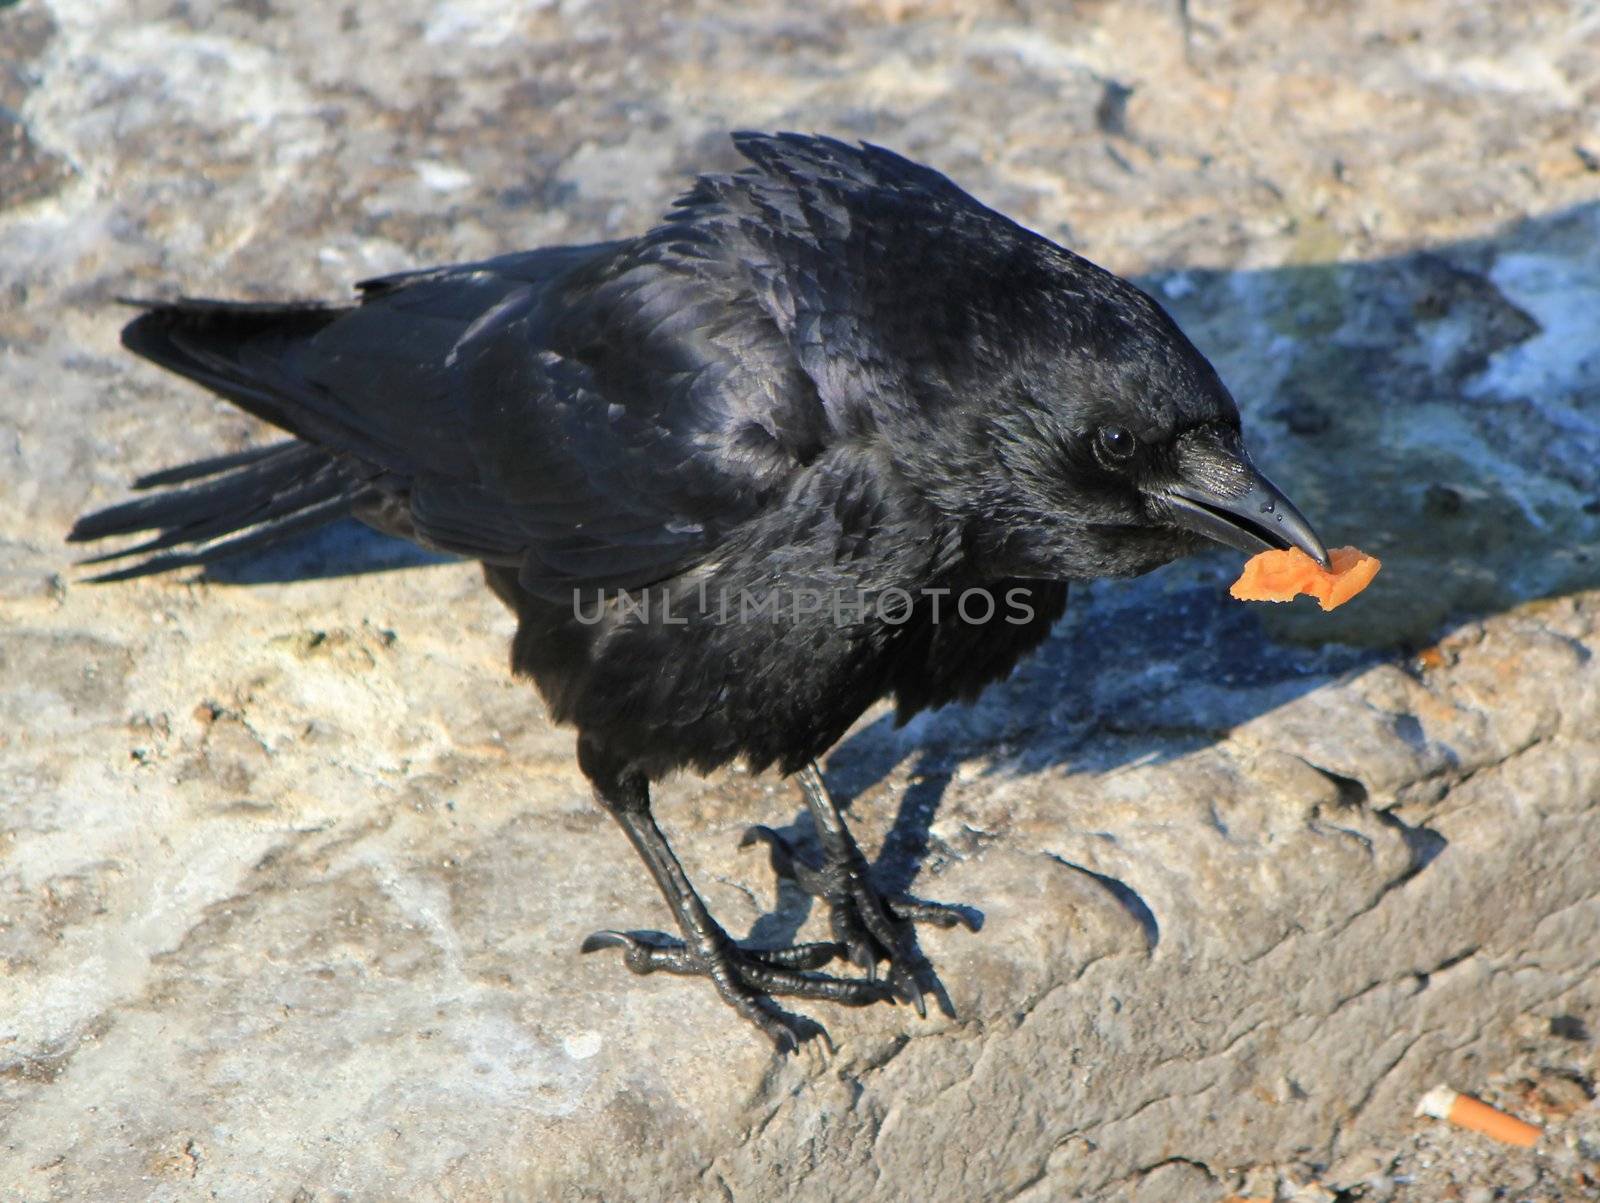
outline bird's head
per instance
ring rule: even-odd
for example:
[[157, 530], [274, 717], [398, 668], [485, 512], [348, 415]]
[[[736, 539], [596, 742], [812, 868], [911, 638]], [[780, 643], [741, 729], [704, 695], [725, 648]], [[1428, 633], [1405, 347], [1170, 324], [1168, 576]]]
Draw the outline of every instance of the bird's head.
[[[1013, 308], [1011, 330], [1027, 332], [1011, 342], [1009, 355], [989, 361], [989, 388], [963, 389], [968, 399], [930, 439], [937, 459], [942, 447], [967, 447], [965, 466], [945, 462], [941, 508], [959, 513], [969, 549], [986, 574], [1063, 579], [1134, 576], [1215, 542], [1252, 554], [1269, 549], [1299, 547], [1326, 568], [1328, 551], [1300, 512], [1253, 464], [1244, 444], [1238, 408], [1212, 367], [1155, 301], [1135, 287], [1070, 255], [1070, 287], [1034, 294], [1021, 314]], [[944, 436], [952, 427], [964, 429], [952, 440]]]

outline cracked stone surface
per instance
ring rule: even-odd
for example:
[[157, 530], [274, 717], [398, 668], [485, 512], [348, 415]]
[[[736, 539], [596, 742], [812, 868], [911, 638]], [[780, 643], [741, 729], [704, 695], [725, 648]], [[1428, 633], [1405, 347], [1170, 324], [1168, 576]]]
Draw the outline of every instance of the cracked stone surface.
[[[1520, 1198], [1581, 1199], [1600, 1177], [1593, 1035], [1600, 1017], [1600, 122], [1600, 20], [1578, 4], [1042, 4], [930, 0], [628, 4], [622, 0], [311, 5], [21, 0], [0, 14], [0, 1197], [17, 1200], [671, 1198], [1199, 1201], [1246, 1197], [1430, 1200], [1504, 1185]], [[932, 162], [1005, 212], [1146, 283], [1216, 363], [1242, 404], [1258, 458], [1334, 543], [1359, 542], [1387, 564], [1370, 593], [1337, 613], [1229, 602], [1238, 556], [1217, 552], [1134, 582], [1080, 589], [1057, 636], [1004, 687], [900, 729], [870, 713], [825, 766], [885, 884], [980, 908], [985, 928], [923, 936], [960, 1018], [817, 1010], [839, 1046], [776, 1062], [699, 983], [635, 978], [576, 947], [593, 927], [670, 924], [625, 842], [590, 802], [564, 733], [504, 671], [511, 624], [469, 566], [418, 555], [351, 528], [193, 580], [81, 586], [59, 539], [77, 512], [121, 497], [132, 475], [266, 437], [250, 419], [118, 351], [119, 294], [341, 295], [352, 280], [393, 269], [641, 229], [696, 169], [732, 165], [725, 129], [807, 128], [872, 139]], [[734, 772], [665, 783], [658, 810], [690, 870], [730, 930], [776, 940], [821, 923], [737, 838], [752, 821], [808, 835], [788, 784]], [[1440, 1081], [1534, 1109], [1551, 1127], [1539, 1152], [1493, 1161], [1410, 1115], [1418, 1094]], [[1576, 1069], [1542, 1063], [1530, 1031], [1562, 1033]]]

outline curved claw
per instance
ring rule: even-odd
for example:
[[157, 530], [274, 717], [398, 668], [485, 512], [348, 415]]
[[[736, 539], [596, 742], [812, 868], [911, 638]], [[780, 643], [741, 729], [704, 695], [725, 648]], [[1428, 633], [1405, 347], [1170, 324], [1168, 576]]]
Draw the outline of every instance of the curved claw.
[[864, 872], [852, 876], [848, 897], [853, 921], [877, 948], [869, 947], [869, 957], [882, 955], [890, 965], [889, 980], [891, 986], [925, 1018], [926, 1008], [919, 973], [926, 963], [916, 950], [910, 921], [895, 914], [890, 903], [877, 896]]
[[809, 1040], [818, 1039], [830, 1055], [837, 1054], [837, 1049], [826, 1027], [808, 1017], [791, 1013], [775, 1007], [766, 1012], [771, 1023], [758, 1022], [757, 1026], [773, 1041], [777, 1055], [783, 1056], [797, 1051], [802, 1044]]
[[919, 1018], [925, 1019], [927, 1013], [924, 992], [915, 968], [908, 967], [897, 960], [892, 971], [892, 981], [914, 1008]]
[[660, 970], [683, 975], [699, 972], [699, 963], [691, 951], [679, 943], [664, 939], [659, 944], [634, 933], [608, 929], [589, 934], [580, 947], [580, 953], [588, 953], [608, 948], [622, 948], [625, 967], [641, 977]]
[[901, 999], [910, 1003], [920, 1018], [926, 1018], [926, 1006], [919, 971], [925, 962], [902, 942], [889, 953], [890, 968], [889, 981]]
[[757, 1024], [773, 1042], [778, 1056], [784, 1056], [798, 1050], [802, 1037], [793, 1024], [785, 1018], [781, 1019], [774, 1016], [769, 1016], [769, 1022]]
[[629, 933], [608, 929], [595, 931], [586, 937], [580, 947], [580, 954], [587, 954], [603, 949], [617, 947], [632, 947], [637, 941]]

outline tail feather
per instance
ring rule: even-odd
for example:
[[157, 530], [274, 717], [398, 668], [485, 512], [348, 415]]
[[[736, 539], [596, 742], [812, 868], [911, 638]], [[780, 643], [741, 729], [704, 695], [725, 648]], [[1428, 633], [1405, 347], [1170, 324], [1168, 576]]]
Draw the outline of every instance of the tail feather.
[[306, 303], [271, 304], [183, 298], [173, 302], [127, 301], [147, 310], [124, 327], [120, 339], [128, 350], [199, 384], [270, 423], [311, 443], [352, 450], [365, 441], [329, 414], [321, 413], [301, 395], [306, 384], [284, 370], [299, 349], [349, 308]]
[[[95, 581], [121, 580], [212, 561], [264, 546], [295, 533], [349, 515], [366, 488], [363, 481], [328, 452], [297, 441], [171, 469], [141, 479], [140, 484], [199, 481], [117, 505], [79, 518], [66, 538], [77, 543], [153, 530], [160, 533], [144, 542], [80, 560], [81, 565], [93, 565], [137, 555], [149, 557], [136, 564], [90, 578]], [[150, 555], [186, 545], [192, 549], [176, 553]], [[232, 468], [216, 466], [226, 459]]]
[[[294, 486], [333, 464], [330, 455], [302, 442], [280, 444], [272, 453], [212, 479], [121, 503], [78, 519], [66, 538], [71, 543], [162, 528], [179, 528], [227, 514], [252, 512], [287, 487]], [[196, 465], [188, 465], [158, 473], [157, 477], [188, 472]]]
[[249, 531], [235, 538], [214, 543], [199, 550], [157, 555], [133, 565], [87, 578], [89, 583], [111, 583], [188, 567], [205, 565], [240, 554], [265, 548], [350, 514], [351, 502], [347, 497], [335, 497]]
[[87, 566], [138, 556], [138, 562], [89, 578], [96, 582], [117, 581], [211, 562], [269, 545], [349, 514], [370, 488], [358, 465], [319, 442], [338, 448], [349, 443], [334, 421], [294, 401], [294, 380], [276, 377], [274, 366], [345, 311], [333, 307], [183, 300], [172, 302], [131, 302], [147, 310], [124, 327], [121, 341], [133, 352], [192, 380], [301, 438], [165, 469], [137, 479], [135, 488], [163, 490], [79, 518], [66, 538], [75, 543], [155, 531], [153, 538], [79, 561]]
[[[350, 482], [331, 466], [258, 500], [218, 509], [207, 517], [204, 510], [185, 510], [184, 514], [197, 513], [202, 517], [165, 524], [160, 534], [139, 544], [81, 560], [81, 565], [92, 565], [149, 553], [184, 544], [198, 544], [251, 527], [262, 526], [339, 497], [349, 502]], [[180, 498], [166, 497], [158, 500], [174, 502]]]

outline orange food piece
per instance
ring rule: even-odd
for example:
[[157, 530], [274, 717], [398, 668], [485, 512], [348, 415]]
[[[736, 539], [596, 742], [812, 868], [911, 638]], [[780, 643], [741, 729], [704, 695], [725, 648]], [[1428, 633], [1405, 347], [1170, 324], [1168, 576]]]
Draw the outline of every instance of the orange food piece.
[[1332, 571], [1325, 571], [1305, 552], [1297, 548], [1267, 551], [1254, 556], [1246, 563], [1242, 575], [1230, 588], [1231, 597], [1245, 601], [1288, 601], [1302, 593], [1316, 597], [1324, 611], [1332, 610], [1362, 592], [1375, 577], [1381, 566], [1379, 559], [1352, 547], [1342, 547], [1329, 551]]

